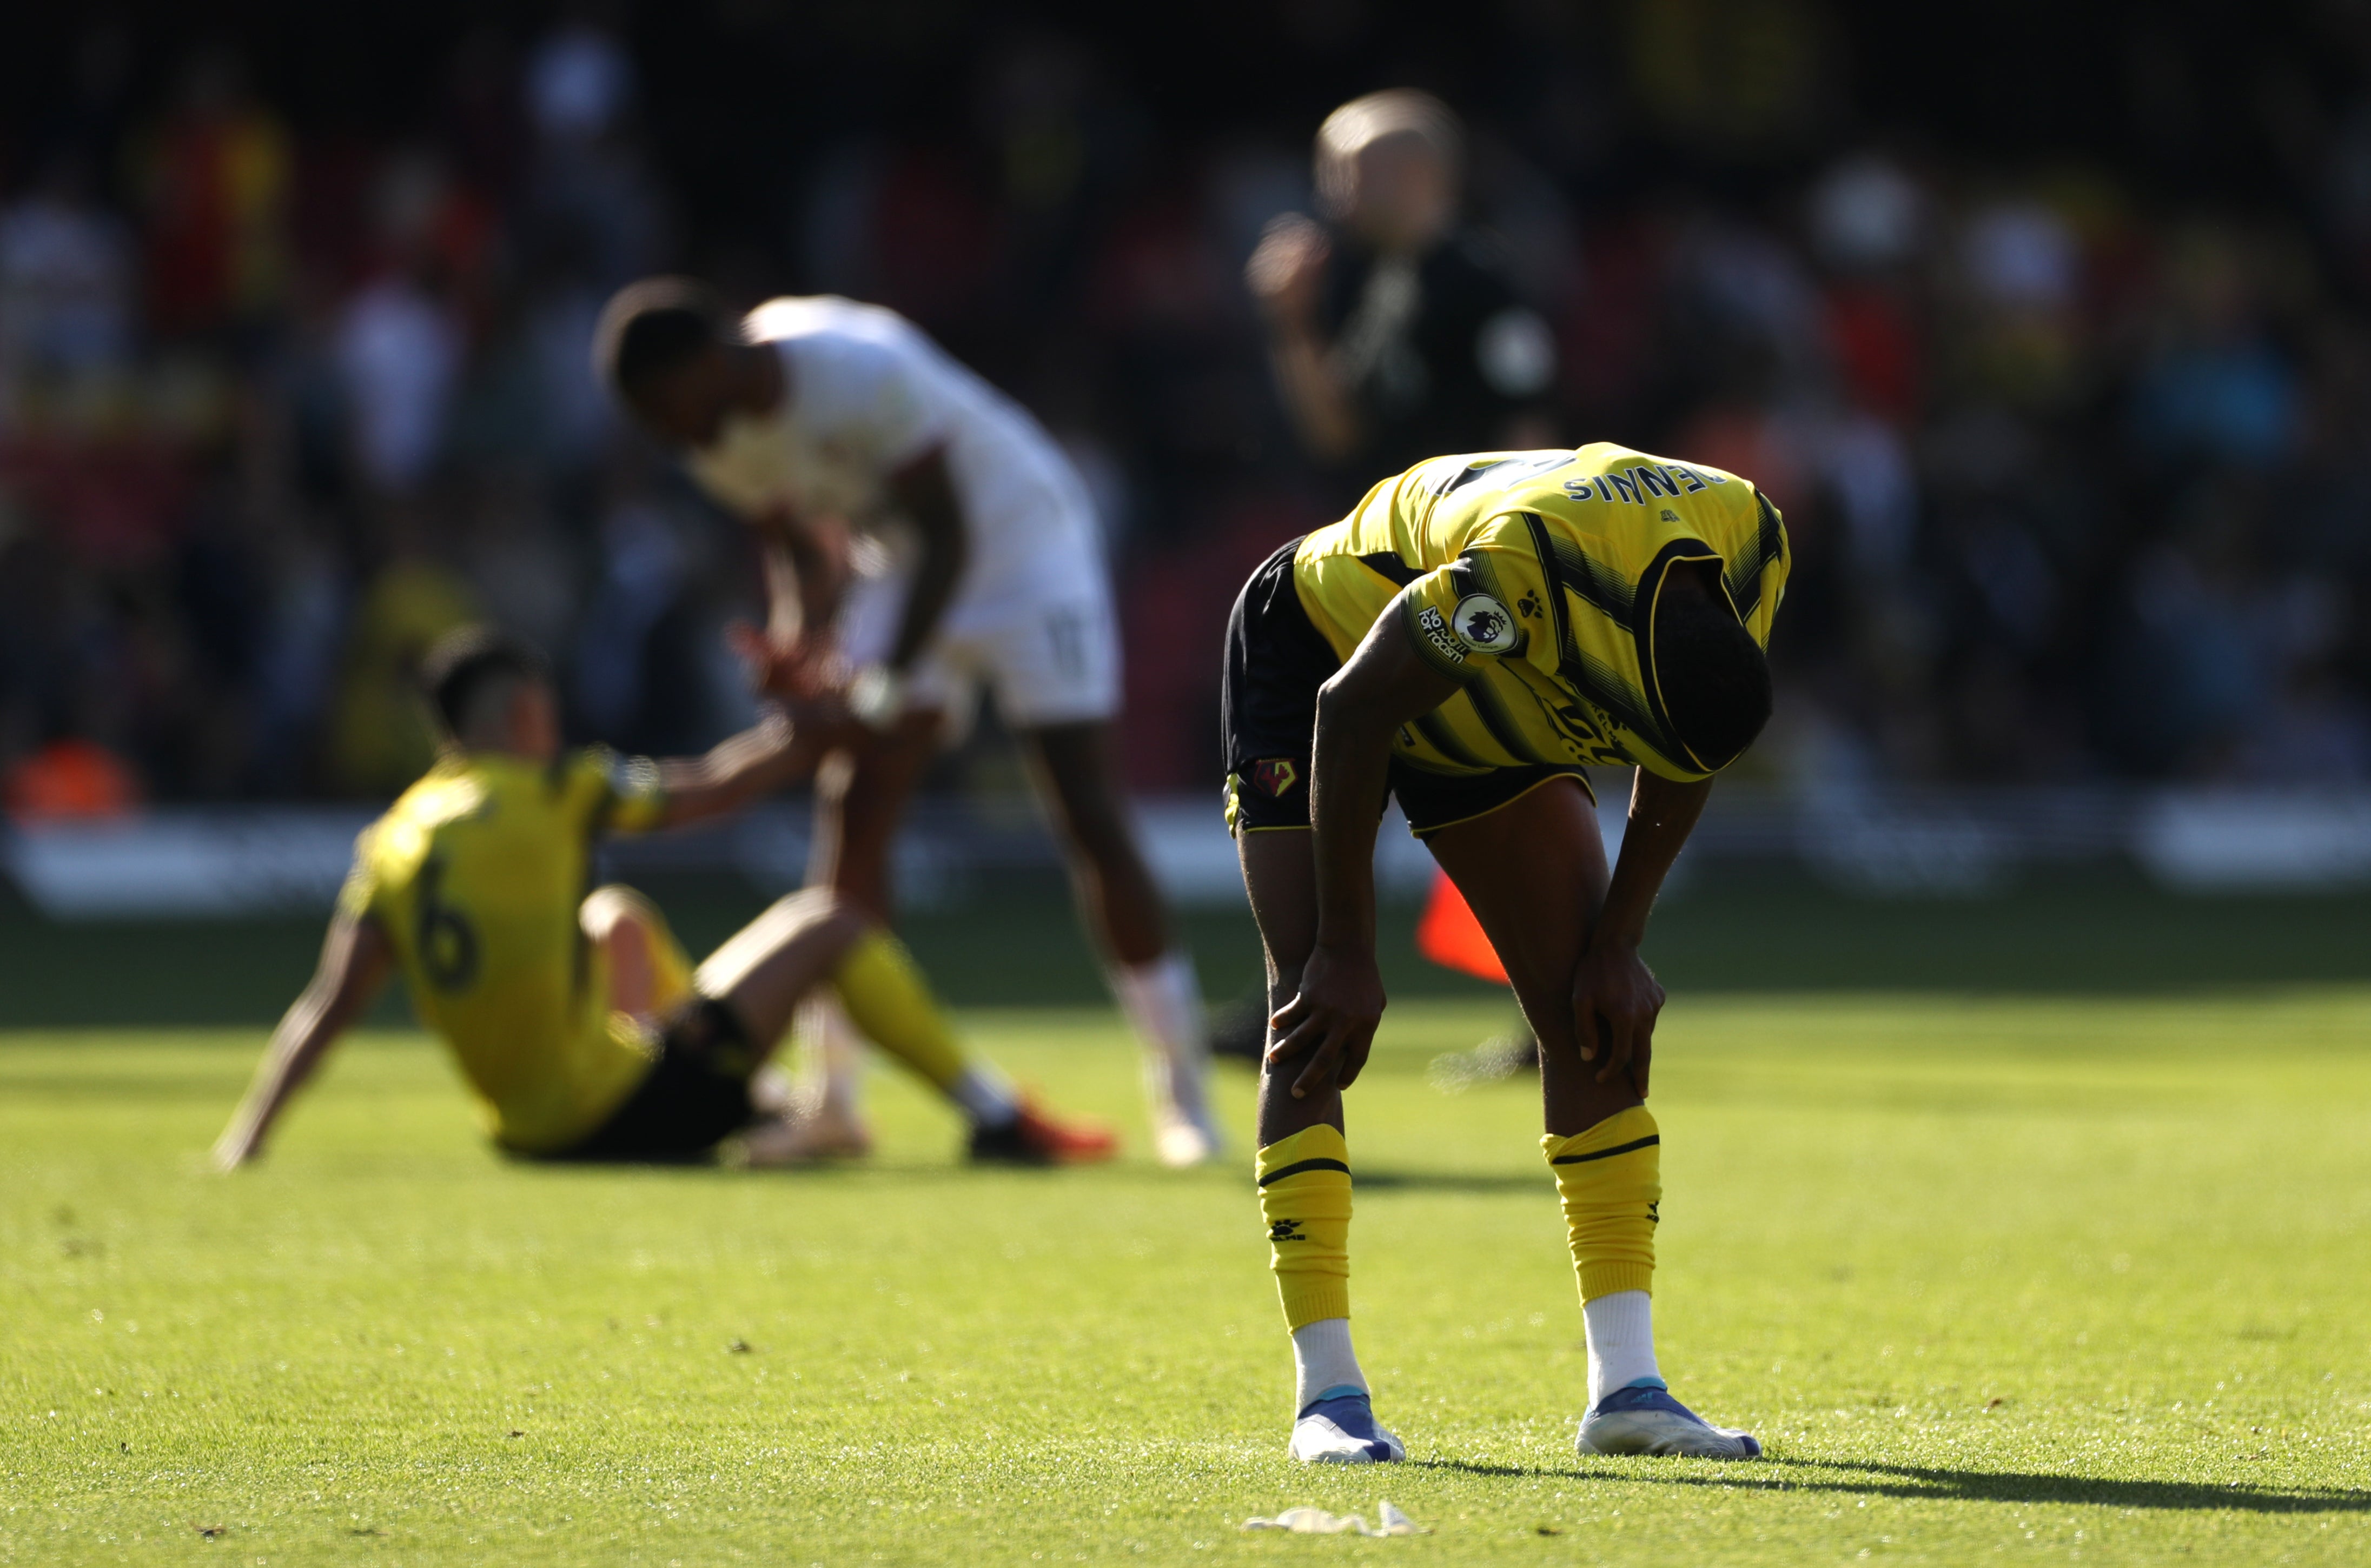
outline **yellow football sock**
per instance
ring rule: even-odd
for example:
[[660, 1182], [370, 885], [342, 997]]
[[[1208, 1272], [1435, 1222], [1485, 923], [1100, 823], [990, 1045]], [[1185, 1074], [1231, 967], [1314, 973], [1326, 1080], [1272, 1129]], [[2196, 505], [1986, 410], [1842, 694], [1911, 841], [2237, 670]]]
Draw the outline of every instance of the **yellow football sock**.
[[1543, 1147], [1557, 1183], [1582, 1302], [1624, 1290], [1651, 1291], [1658, 1205], [1660, 1198], [1659, 1135], [1654, 1118], [1643, 1105], [1613, 1114], [1573, 1137], [1543, 1136]]
[[859, 940], [848, 951], [831, 978], [849, 1018], [860, 1032], [944, 1092], [953, 1094], [969, 1065], [966, 1051], [950, 1028], [920, 971], [899, 941], [886, 931], [875, 928]]
[[1289, 1330], [1297, 1331], [1310, 1322], [1348, 1316], [1347, 1243], [1352, 1205], [1352, 1182], [1343, 1133], [1322, 1123], [1259, 1149], [1256, 1169], [1262, 1216], [1268, 1226], [1271, 1259]]

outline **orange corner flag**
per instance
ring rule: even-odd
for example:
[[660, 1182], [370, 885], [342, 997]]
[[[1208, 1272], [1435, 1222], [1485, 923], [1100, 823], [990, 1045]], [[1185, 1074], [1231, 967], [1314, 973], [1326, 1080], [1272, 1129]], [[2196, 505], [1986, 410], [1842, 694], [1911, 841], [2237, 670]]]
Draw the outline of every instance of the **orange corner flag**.
[[1423, 956], [1439, 964], [1491, 982], [1509, 984], [1509, 975], [1474, 913], [1448, 875], [1437, 870], [1428, 902], [1417, 931], [1417, 946]]

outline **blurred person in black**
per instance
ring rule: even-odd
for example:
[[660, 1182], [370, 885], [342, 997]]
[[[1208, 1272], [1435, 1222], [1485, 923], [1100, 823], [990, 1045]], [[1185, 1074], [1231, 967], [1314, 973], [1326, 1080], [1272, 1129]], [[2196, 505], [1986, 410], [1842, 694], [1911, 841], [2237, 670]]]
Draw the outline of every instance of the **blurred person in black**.
[[[1546, 321], [1521, 297], [1498, 243], [1462, 217], [1465, 133], [1455, 114], [1433, 96], [1408, 88], [1369, 93], [1333, 110], [1315, 140], [1314, 180], [1324, 225], [1298, 213], [1273, 219], [1246, 268], [1246, 282], [1262, 312], [1279, 396], [1308, 454], [1324, 468], [1364, 487], [1376, 474], [1396, 471], [1443, 452], [1539, 449], [1559, 444], [1546, 398], [1557, 373], [1555, 338]], [[1265, 1048], [1265, 1003], [1255, 996], [1213, 1016], [1213, 1051], [1254, 1062]], [[1537, 1058], [1528, 1032], [1481, 1048], [1498, 1072]], [[1437, 879], [1435, 903], [1459, 904], [1454, 888]]]
[[1316, 137], [1314, 176], [1324, 224], [1295, 213], [1273, 220], [1246, 268], [1247, 283], [1263, 311], [1278, 391], [1301, 442], [1317, 463], [1364, 486], [1373, 478], [1443, 452], [1529, 449], [1556, 444], [1544, 399], [1557, 372], [1555, 340], [1546, 321], [1522, 300], [1493, 240], [1461, 219], [1464, 134], [1455, 115], [1430, 94], [1393, 88], [1353, 99], [1326, 117]]

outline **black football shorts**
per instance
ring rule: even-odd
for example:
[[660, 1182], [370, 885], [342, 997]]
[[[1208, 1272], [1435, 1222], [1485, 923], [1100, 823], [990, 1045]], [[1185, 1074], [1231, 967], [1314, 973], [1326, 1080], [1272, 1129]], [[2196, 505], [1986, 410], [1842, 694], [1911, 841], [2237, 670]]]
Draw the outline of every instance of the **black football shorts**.
[[748, 1088], [759, 1060], [737, 1018], [719, 1000], [693, 996], [670, 1014], [660, 1034], [658, 1057], [640, 1086], [603, 1124], [580, 1143], [549, 1158], [561, 1160], [669, 1163], [704, 1159], [717, 1144], [757, 1118]]
[[[1309, 783], [1318, 690], [1342, 663], [1306, 615], [1295, 584], [1293, 563], [1299, 537], [1280, 547], [1251, 575], [1232, 609], [1227, 633], [1221, 702], [1222, 744], [1227, 766], [1226, 816], [1231, 834], [1310, 827]], [[1421, 769], [1394, 755], [1390, 764], [1388, 787], [1418, 837], [1496, 810], [1554, 777], [1569, 776], [1588, 783], [1579, 767], [1543, 766], [1496, 768], [1480, 774], [1445, 775]]]

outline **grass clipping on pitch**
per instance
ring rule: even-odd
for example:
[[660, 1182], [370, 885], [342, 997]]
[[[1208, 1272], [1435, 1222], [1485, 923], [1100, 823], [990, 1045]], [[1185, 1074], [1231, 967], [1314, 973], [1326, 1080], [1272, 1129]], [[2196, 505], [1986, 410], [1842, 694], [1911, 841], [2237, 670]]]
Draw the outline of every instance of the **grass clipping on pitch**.
[[[953, 1121], [889, 1075], [873, 1078], [883, 1151], [869, 1170], [802, 1173], [550, 1170], [503, 1162], [476, 1143], [449, 1070], [416, 1036], [364, 1038], [297, 1106], [268, 1166], [226, 1182], [198, 1169], [261, 1043], [257, 1033], [0, 1036], [0, 1563], [222, 1560], [308, 1562], [1031, 1562], [1394, 1551], [1446, 1562], [2264, 1561], [2371, 1561], [2371, 993], [2199, 1000], [1689, 999], [1672, 1004], [1656, 1063], [1666, 1186], [1656, 1309], [1665, 1371], [1693, 1407], [1764, 1438], [1766, 1464], [1578, 1459], [1570, 1446], [1585, 1381], [1580, 1327], [1528, 1076], [1437, 1093], [1425, 1064], [1505, 1027], [1498, 1008], [1397, 1007], [1351, 1108], [1357, 1330], [1382, 1416], [1410, 1447], [1398, 1470], [1300, 1470], [1284, 1458], [1290, 1368], [1248, 1177], [1248, 1079], [1220, 1079], [1237, 1145], [1219, 1169], [1176, 1176], [1147, 1165], [1131, 1050], [1106, 1013], [971, 1014], [975, 1037], [1059, 1106], [1109, 1115], [1131, 1131], [1132, 1161], [1110, 1171], [977, 1174], [952, 1168]], [[1433, 1534], [1407, 1541], [1303, 1541], [1241, 1520], [1371, 1506], [1380, 1484]]]

